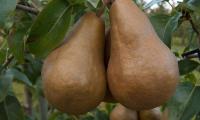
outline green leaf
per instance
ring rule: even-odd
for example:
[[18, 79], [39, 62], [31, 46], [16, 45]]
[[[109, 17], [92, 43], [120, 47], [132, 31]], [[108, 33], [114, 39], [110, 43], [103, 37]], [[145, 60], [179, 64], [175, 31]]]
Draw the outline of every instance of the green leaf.
[[29, 44], [29, 48], [32, 53], [33, 53], [38, 57], [43, 58], [47, 56], [51, 51], [60, 45], [60, 44], [63, 40], [69, 27], [71, 19], [72, 9], [69, 5], [69, 3], [65, 0], [54, 0], [49, 3], [39, 15], [33, 25], [28, 39]]
[[13, 76], [11, 75], [3, 75], [5, 76], [1, 75], [0, 78], [0, 102], [2, 102], [5, 98], [6, 97], [9, 90], [9, 88], [12, 82], [13, 78]]
[[75, 5], [84, 5], [85, 1], [86, 0], [68, 0], [70, 4]]
[[186, 5], [187, 5], [188, 8], [196, 12], [200, 13], [200, 1], [198, 0], [189, 0]]
[[161, 14], [153, 14], [149, 16], [151, 22], [156, 32], [162, 41], [164, 40], [164, 35], [163, 37], [164, 34], [164, 30], [166, 30], [162, 27], [165, 26], [166, 26], [167, 23], [170, 18], [170, 16], [169, 15]]
[[29, 86], [32, 86], [32, 84], [28, 78], [25, 74], [21, 72], [16, 69], [12, 68], [11, 68], [7, 70], [6, 73], [7, 74], [10, 76], [13, 76], [13, 78]]
[[4, 103], [5, 112], [7, 117], [7, 119], [2, 119], [5, 120], [25, 120], [24, 114], [23, 113], [22, 108], [19, 102], [16, 97], [12, 96], [9, 95], [9, 97], [8, 95], [3, 103]]
[[179, 19], [181, 18], [182, 14], [183, 13], [177, 12], [175, 15], [170, 18], [165, 27], [164, 33], [163, 37], [164, 35], [163, 40], [164, 38], [164, 42], [170, 49], [171, 47], [171, 43], [172, 35], [174, 32], [178, 27], [179, 23]]
[[98, 4], [99, 4], [100, 0], [86, 0], [95, 8], [97, 8]]
[[6, 50], [2, 49], [1, 51], [0, 49], [0, 64], [3, 64], [6, 58]]
[[197, 62], [192, 60], [184, 59], [186, 60], [181, 60], [178, 62], [180, 75], [184, 75], [190, 72], [191, 72], [197, 68], [200, 64]]
[[180, 116], [178, 120], [189, 120], [195, 115], [199, 112], [200, 112], [200, 104], [199, 106], [200, 100], [200, 86], [198, 85], [194, 87], [191, 93], [189, 98], [188, 98], [184, 108], [184, 110]]
[[8, 38], [8, 44], [11, 51], [15, 58], [21, 63], [25, 62], [24, 61], [24, 42], [25, 44], [24, 39], [24, 37], [26, 33], [26, 31], [22, 30], [14, 30], [13, 28], [13, 30], [10, 34]]
[[183, 111], [184, 107], [184, 104], [189, 96], [193, 88], [193, 85], [191, 83], [187, 82], [188, 83], [184, 82], [186, 83], [180, 83], [177, 87], [176, 91], [173, 97], [171, 98], [167, 104], [167, 106], [169, 113], [169, 120], [177, 120], [180, 112]]
[[104, 111], [97, 109], [95, 113], [95, 120], [109, 120], [109, 118], [108, 114]]
[[6, 112], [4, 105], [4, 103], [2, 102], [0, 102], [0, 118], [3, 120], [8, 120]]
[[34, 56], [29, 55], [27, 57], [26, 55], [27, 62], [28, 63], [24, 64], [24, 69], [23, 71], [27, 76], [32, 83], [33, 84], [37, 83], [36, 82], [36, 81], [41, 74], [41, 72], [42, 62], [39, 60], [32, 57]]
[[196, 116], [195, 120], [200, 120], [200, 111]]
[[3, 26], [4, 26], [4, 24], [7, 18], [15, 9], [17, 2], [16, 0], [0, 0], [0, 27]]

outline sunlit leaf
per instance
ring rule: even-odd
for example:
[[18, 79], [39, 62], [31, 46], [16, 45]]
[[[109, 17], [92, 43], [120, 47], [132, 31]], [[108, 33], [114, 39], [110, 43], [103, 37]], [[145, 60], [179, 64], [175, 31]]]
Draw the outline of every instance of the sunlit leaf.
[[29, 48], [32, 53], [33, 53], [38, 57], [43, 58], [45, 57], [62, 42], [65, 36], [70, 24], [72, 11], [72, 7], [70, 7], [68, 2], [65, 0], [52, 0], [44, 9], [39, 15], [33, 25], [28, 39], [29, 44]]
[[26, 32], [27, 31], [21, 30], [17, 30], [16, 32], [14, 28], [13, 30], [10, 34], [8, 40], [8, 44], [10, 49], [17, 60], [21, 63], [24, 61], [24, 43], [25, 43], [24, 39]]
[[187, 3], [187, 7], [188, 7], [192, 10], [196, 12], [200, 13], [200, 1], [198, 0], [189, 0]]
[[151, 22], [156, 32], [162, 41], [164, 41], [164, 30], [165, 30], [163, 26], [166, 26], [167, 23], [170, 18], [170, 16], [169, 15], [159, 14], [153, 14], [149, 16]]
[[165, 27], [163, 40], [166, 45], [170, 48], [171, 48], [171, 42], [172, 36], [174, 32], [178, 27], [179, 23], [179, 19], [181, 18], [182, 14], [178, 12], [176, 14], [170, 18]]
[[14, 10], [16, 6], [17, 2], [16, 0], [0, 0], [0, 27], [3, 26], [4, 26], [4, 24], [7, 18]]

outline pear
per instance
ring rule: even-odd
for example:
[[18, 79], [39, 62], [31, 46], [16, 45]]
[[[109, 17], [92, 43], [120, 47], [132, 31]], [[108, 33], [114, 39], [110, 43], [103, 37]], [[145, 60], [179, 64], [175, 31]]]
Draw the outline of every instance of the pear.
[[159, 109], [160, 108], [153, 108], [155, 109], [148, 110], [144, 110], [139, 112], [139, 116], [140, 120], [161, 120], [162, 113], [161, 112]]
[[52, 105], [59, 110], [67, 113], [76, 115], [85, 113], [95, 108], [103, 99], [105, 95], [106, 85], [104, 58], [105, 29], [104, 22], [98, 17], [97, 17], [95, 13], [89, 12], [82, 16], [81, 18], [75, 26], [70, 34], [66, 37], [66, 41], [63, 45], [56, 49], [51, 53], [48, 56], [45, 60], [42, 70], [42, 76], [44, 88], [44, 94], [51, 105]]
[[111, 54], [108, 66], [108, 71], [107, 71], [109, 87], [112, 94], [115, 99], [120, 103], [126, 107], [138, 111], [146, 109], [151, 109], [161, 105], [167, 101], [173, 94], [175, 90], [179, 77], [179, 72], [178, 68], [177, 59], [164, 43], [160, 40], [158, 36], [155, 32], [148, 18], [137, 6], [132, 0], [115, 0], [112, 5], [110, 10], [111, 28]]
[[138, 117], [137, 112], [129, 109], [120, 104], [117, 104], [115, 108], [113, 110], [110, 115], [110, 120], [138, 120]]

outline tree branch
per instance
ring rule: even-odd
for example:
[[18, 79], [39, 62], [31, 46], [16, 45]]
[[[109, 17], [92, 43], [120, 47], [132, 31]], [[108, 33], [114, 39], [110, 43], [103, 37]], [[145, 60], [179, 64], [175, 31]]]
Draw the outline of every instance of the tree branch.
[[40, 12], [38, 10], [32, 7], [26, 6], [21, 4], [17, 4], [16, 9], [25, 11], [35, 15], [36, 15]]
[[191, 15], [189, 21], [192, 27], [192, 28], [196, 33], [199, 40], [199, 46], [200, 44], [200, 33], [196, 27], [191, 17]]
[[0, 71], [8, 66], [14, 58], [14, 56], [10, 56], [3, 65], [1, 69], [0, 70]]

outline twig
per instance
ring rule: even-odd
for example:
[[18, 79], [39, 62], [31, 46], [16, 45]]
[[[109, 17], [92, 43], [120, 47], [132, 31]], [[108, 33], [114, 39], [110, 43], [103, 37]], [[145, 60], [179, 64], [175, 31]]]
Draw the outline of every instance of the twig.
[[0, 70], [0, 71], [8, 66], [14, 58], [14, 56], [10, 56], [7, 60], [3, 65], [1, 69]]
[[37, 9], [27, 6], [19, 4], [17, 4], [16, 9], [17, 9], [21, 10], [26, 11], [35, 15], [37, 15], [39, 12]]
[[186, 59], [199, 58], [200, 60], [200, 49], [197, 48], [197, 49], [183, 53], [182, 56], [182, 57]]
[[194, 54], [186, 57], [184, 58], [190, 59], [195, 58], [199, 58], [199, 55], [198, 54]]
[[199, 45], [200, 43], [200, 33], [196, 27], [191, 17], [191, 15], [189, 21], [191, 25], [193, 30], [195, 31], [197, 35], [199, 40]]

